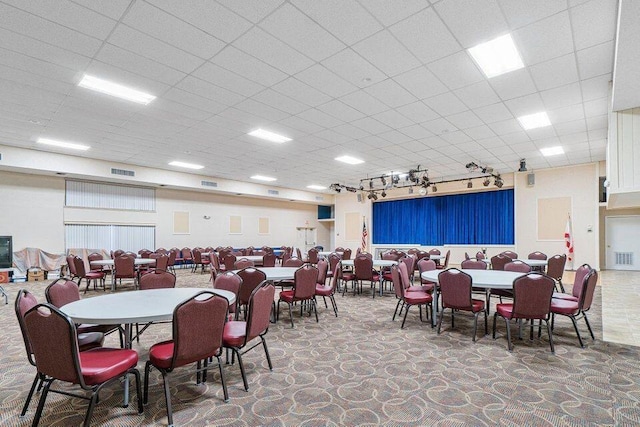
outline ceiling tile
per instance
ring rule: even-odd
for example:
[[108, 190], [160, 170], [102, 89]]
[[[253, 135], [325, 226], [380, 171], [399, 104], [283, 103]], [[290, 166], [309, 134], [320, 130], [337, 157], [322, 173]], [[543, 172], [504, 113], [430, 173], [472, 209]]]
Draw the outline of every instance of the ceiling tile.
[[558, 123], [553, 124], [556, 134], [562, 138], [563, 135], [568, 135], [580, 132], [585, 132], [587, 129], [586, 124], [584, 119], [574, 121]]
[[597, 76], [611, 73], [613, 68], [614, 50], [614, 46], [613, 42], [608, 42], [603, 44], [594, 46], [577, 52], [578, 67], [581, 79], [586, 79]]
[[366, 2], [360, 3], [365, 7], [381, 22], [386, 26], [390, 26], [396, 22], [408, 17], [423, 9], [428, 6], [424, 0], [404, 0], [403, 2], [399, 2], [392, 0], [367, 0]]
[[523, 97], [515, 98], [511, 100], [505, 101], [505, 104], [509, 109], [515, 117], [531, 114], [543, 111], [546, 109], [539, 94], [535, 92], [535, 94], [528, 95]]
[[474, 127], [465, 129], [464, 128], [464, 132], [472, 138], [472, 139], [477, 140], [488, 138], [496, 136], [494, 132], [486, 125], [482, 125]]
[[615, 36], [617, 4], [618, 2], [614, 0], [593, 0], [584, 4], [571, 8], [571, 17], [574, 34], [576, 49], [580, 50], [595, 45], [614, 40]]
[[459, 130], [444, 118], [440, 118], [434, 120], [423, 123], [422, 126], [431, 132], [436, 135], [442, 135], [446, 133], [455, 132]]
[[394, 80], [406, 89], [412, 94], [419, 99], [423, 99], [444, 93], [448, 91], [447, 87], [439, 80], [425, 67], [419, 67], [415, 69], [404, 73], [395, 77]]
[[340, 98], [341, 101], [366, 115], [373, 115], [388, 109], [388, 106], [387, 106], [374, 97], [370, 95], [363, 90], [358, 90]]
[[191, 76], [187, 76], [175, 86], [179, 88], [191, 93], [210, 99], [214, 100], [224, 105], [231, 106], [236, 104], [244, 99], [244, 96], [238, 94], [195, 77]]
[[516, 28], [524, 26], [553, 15], [567, 8], [566, 0], [499, 0], [500, 4], [509, 24], [512, 28]]
[[605, 74], [606, 75], [599, 76], [589, 79], [580, 81], [580, 85], [582, 89], [582, 95], [585, 101], [604, 97], [609, 96], [610, 92], [611, 82], [611, 75]]
[[417, 123], [416, 125], [406, 127], [399, 129], [399, 131], [413, 139], [421, 139], [433, 136], [433, 133], [429, 131]]
[[393, 76], [413, 69], [419, 66], [420, 62], [386, 30], [377, 33], [353, 46], [353, 49], [388, 76]]
[[492, 87], [502, 100], [506, 100], [530, 94], [537, 91], [534, 83], [529, 74], [528, 70], [524, 68], [492, 78], [489, 81]]
[[579, 82], [578, 84], [577, 82], [540, 92], [544, 104], [547, 109], [553, 109], [570, 105], [578, 104], [582, 102], [582, 95]]
[[328, 103], [318, 106], [317, 109], [337, 118], [347, 122], [359, 119], [364, 117], [365, 115], [357, 110], [342, 102], [338, 100], [333, 100]]
[[464, 47], [468, 48], [502, 35], [508, 32], [508, 26], [496, 0], [444, 0], [434, 5], [434, 7], [444, 22]]
[[267, 89], [253, 96], [252, 99], [271, 106], [277, 109], [293, 115], [297, 114], [309, 108], [307, 105], [299, 102], [271, 89]]
[[220, 3], [244, 18], [254, 23], [258, 22], [271, 13], [281, 4], [285, 1], [283, 0], [245, 0], [241, 1], [233, 0], [216, 0]]
[[421, 61], [426, 64], [452, 54], [461, 50], [462, 48], [432, 8], [428, 8], [412, 16], [401, 22], [390, 27], [390, 31]]
[[232, 92], [249, 97], [263, 90], [266, 87], [262, 85], [243, 77], [233, 72], [211, 63], [207, 62], [191, 74], [194, 76]]
[[383, 80], [387, 77], [372, 64], [367, 61], [354, 51], [350, 49], [346, 49], [323, 61], [321, 64], [345, 80], [361, 88]]
[[431, 98], [425, 99], [424, 103], [431, 108], [437, 113], [443, 116], [445, 116], [461, 112], [467, 110], [467, 108], [453, 93], [449, 92]]
[[364, 130], [373, 135], [379, 134], [387, 131], [391, 129], [390, 127], [370, 117], [366, 117], [354, 121], [350, 124]]
[[339, 97], [358, 89], [356, 86], [351, 84], [320, 64], [317, 64], [294, 76], [303, 82], [319, 91], [335, 97]]
[[456, 96], [468, 107], [473, 109], [484, 106], [494, 104], [500, 101], [500, 99], [487, 81], [482, 81], [453, 91]]
[[539, 90], [545, 90], [579, 81], [575, 58], [575, 54], [570, 54], [553, 59], [530, 67], [530, 71], [534, 81]]
[[390, 127], [395, 129], [405, 127], [414, 124], [411, 120], [407, 119], [407, 118], [396, 111], [392, 110], [388, 110], [371, 117], [375, 119]]
[[575, 121], [576, 120], [580, 120], [585, 118], [583, 109], [582, 105], [573, 106], [563, 107], [556, 109], [548, 111], [547, 113], [552, 124], [555, 125], [558, 123]]
[[584, 109], [585, 117], [592, 117], [601, 116], [607, 114], [610, 109], [609, 106], [608, 98], [602, 98], [600, 99], [592, 100], [584, 102]]
[[488, 124], [488, 125], [495, 134], [499, 136], [504, 135], [515, 132], [522, 131], [522, 129], [518, 121], [514, 119], [505, 120]]
[[513, 33], [514, 41], [522, 57], [524, 64], [530, 66], [560, 56], [572, 53], [574, 49], [570, 21], [568, 12], [563, 12], [519, 29]]
[[385, 104], [391, 107], [398, 107], [416, 101], [416, 98], [409, 92], [396, 83], [393, 79], [387, 79], [364, 89], [367, 93], [376, 98]]
[[452, 115], [445, 117], [448, 121], [458, 128], [462, 130], [483, 125], [483, 123], [473, 112], [469, 111], [464, 111], [464, 112]]
[[493, 104], [474, 109], [474, 113], [477, 115], [487, 124], [509, 119], [514, 117], [508, 109], [503, 103], [497, 103]]
[[297, 116], [316, 124], [325, 127], [331, 128], [339, 125], [345, 123], [341, 120], [339, 120], [334, 117], [329, 115], [324, 112], [317, 109], [311, 109], [303, 112], [297, 115]]
[[428, 67], [436, 77], [451, 89], [456, 89], [486, 80], [466, 51], [462, 51], [455, 54], [429, 64]]
[[418, 101], [413, 103], [402, 106], [396, 109], [397, 112], [410, 119], [416, 123], [421, 123], [435, 119], [440, 117], [439, 115], [421, 101]]
[[287, 75], [271, 66], [231, 46], [228, 46], [213, 58], [211, 62], [227, 70], [240, 75], [255, 82], [268, 86], [275, 84], [285, 79]]

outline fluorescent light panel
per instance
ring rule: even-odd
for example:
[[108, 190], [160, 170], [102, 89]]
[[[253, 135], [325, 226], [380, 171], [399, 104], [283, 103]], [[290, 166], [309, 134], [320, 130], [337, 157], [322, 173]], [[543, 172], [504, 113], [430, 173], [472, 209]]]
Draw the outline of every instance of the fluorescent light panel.
[[170, 166], [174, 166], [179, 167], [191, 169], [202, 169], [205, 167], [201, 165], [194, 164], [178, 161], [173, 161], [169, 163]]
[[510, 34], [505, 35], [481, 44], [468, 49], [469, 53], [488, 78], [498, 76], [524, 67], [522, 60]]
[[277, 143], [282, 143], [287, 142], [292, 140], [292, 139], [272, 132], [265, 130], [259, 128], [247, 134], [249, 135], [269, 141]]
[[564, 149], [560, 146], [556, 146], [552, 147], [549, 147], [540, 149], [540, 152], [545, 156], [551, 156], [555, 155], [564, 154]]
[[347, 155], [343, 155], [345, 156], [336, 157], [335, 160], [345, 163], [353, 165], [364, 163], [364, 161]]
[[534, 129], [542, 127], [550, 126], [551, 124], [550, 120], [546, 112], [540, 112], [524, 116], [518, 117], [518, 120], [524, 129], [527, 130]]
[[157, 97], [119, 84], [85, 74], [79, 84], [79, 86], [116, 97], [127, 100], [146, 105], [152, 101]]
[[265, 176], [259, 175], [255, 175], [250, 177], [251, 179], [269, 182], [272, 182], [277, 180], [276, 178]]
[[315, 185], [315, 184], [313, 185], [308, 185], [307, 187], [308, 189], [319, 190], [325, 190], [327, 187], [319, 185]]
[[45, 145], [53, 146], [57, 147], [77, 150], [81, 150], [86, 151], [91, 147], [86, 145], [68, 142], [49, 139], [47, 138], [38, 138], [37, 143]]

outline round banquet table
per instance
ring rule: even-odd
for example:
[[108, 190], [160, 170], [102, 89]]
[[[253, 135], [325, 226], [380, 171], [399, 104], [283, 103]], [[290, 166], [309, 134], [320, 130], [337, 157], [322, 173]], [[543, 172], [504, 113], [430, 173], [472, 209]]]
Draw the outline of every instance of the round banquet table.
[[[266, 275], [266, 280], [272, 281], [276, 281], [292, 279], [294, 278], [295, 271], [301, 267], [254, 267], [257, 269], [264, 272]], [[234, 273], [238, 273], [240, 270], [233, 270]]]
[[[525, 274], [526, 273], [497, 270], [484, 270], [462, 269], [460, 270], [468, 274], [472, 277], [472, 285], [477, 288], [494, 289], [512, 289], [513, 281], [517, 278]], [[444, 270], [429, 270], [431, 271], [426, 271], [421, 274], [422, 279], [437, 283], [438, 283], [438, 275]], [[432, 303], [433, 314], [437, 311], [437, 288]], [[432, 316], [432, 325], [435, 325], [435, 316]]]

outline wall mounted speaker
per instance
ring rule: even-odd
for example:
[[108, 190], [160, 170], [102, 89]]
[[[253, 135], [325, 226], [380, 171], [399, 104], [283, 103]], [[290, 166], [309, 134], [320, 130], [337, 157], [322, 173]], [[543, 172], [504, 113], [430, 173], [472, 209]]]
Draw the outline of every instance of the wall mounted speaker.
[[535, 175], [534, 173], [531, 173], [527, 174], [527, 185], [530, 186], [534, 186], [535, 182]]

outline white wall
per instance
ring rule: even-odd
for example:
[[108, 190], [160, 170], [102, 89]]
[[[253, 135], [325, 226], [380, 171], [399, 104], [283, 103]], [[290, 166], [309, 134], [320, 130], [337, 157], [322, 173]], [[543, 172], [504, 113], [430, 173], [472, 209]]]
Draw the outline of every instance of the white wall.
[[[347, 248], [351, 248], [354, 254], [361, 245], [362, 218], [364, 216], [369, 236], [368, 239], [368, 250], [370, 250], [372, 241], [371, 202], [367, 199], [362, 203], [357, 201], [357, 194], [346, 192], [336, 195], [335, 214], [335, 246], [331, 247], [331, 250], [339, 246]], [[345, 215], [348, 213], [358, 213], [360, 217], [357, 233], [353, 233], [358, 236], [356, 240], [346, 240], [347, 231], [346, 228]]]

